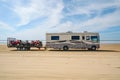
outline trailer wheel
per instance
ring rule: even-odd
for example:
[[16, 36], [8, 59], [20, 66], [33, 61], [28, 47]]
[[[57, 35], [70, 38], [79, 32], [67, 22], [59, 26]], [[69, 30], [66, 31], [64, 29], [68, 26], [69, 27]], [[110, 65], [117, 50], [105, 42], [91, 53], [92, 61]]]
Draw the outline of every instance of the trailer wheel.
[[30, 47], [25, 47], [25, 50], [28, 51], [30, 50]]
[[20, 47], [20, 51], [23, 51], [25, 49], [22, 47]]
[[69, 49], [69, 47], [68, 46], [64, 46], [63, 49], [64, 51], [68, 51]]
[[30, 50], [30, 47], [28, 47], [28, 50]]
[[17, 51], [21, 50], [19, 49], [21, 48], [17, 47]]
[[95, 51], [96, 50], [96, 46], [92, 46], [91, 49], [91, 50]]

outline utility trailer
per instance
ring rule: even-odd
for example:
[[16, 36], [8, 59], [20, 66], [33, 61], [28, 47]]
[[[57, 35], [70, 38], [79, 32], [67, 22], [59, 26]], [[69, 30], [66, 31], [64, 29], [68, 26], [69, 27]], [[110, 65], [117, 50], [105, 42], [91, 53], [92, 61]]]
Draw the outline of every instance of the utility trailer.
[[65, 32], [67, 33], [46, 33], [46, 48], [50, 48], [57, 49], [62, 50], [60, 49], [67, 51], [65, 50], [69, 50], [71, 48], [78, 49], [82, 49], [95, 50], [99, 48], [100, 48], [100, 38], [99, 33], [92, 32], [88, 32], [86, 31], [82, 33], [81, 33]]
[[30, 41], [26, 40], [27, 41], [20, 40], [16, 40], [16, 38], [7, 38], [7, 46], [10, 48], [16, 47], [18, 51], [19, 50], [29, 50], [33, 47], [40, 48], [38, 49], [42, 48], [42, 42], [38, 40], [34, 40]]

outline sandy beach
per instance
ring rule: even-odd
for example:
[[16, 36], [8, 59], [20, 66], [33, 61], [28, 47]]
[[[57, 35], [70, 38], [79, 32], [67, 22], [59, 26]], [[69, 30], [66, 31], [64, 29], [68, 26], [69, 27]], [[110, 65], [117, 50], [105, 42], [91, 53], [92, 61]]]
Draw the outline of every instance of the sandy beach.
[[7, 48], [7, 46], [5, 45], [0, 45], [0, 80], [120, 80], [120, 44], [101, 44], [101, 48], [99, 50], [95, 51], [77, 50], [64, 51], [52, 50], [48, 50], [46, 51], [42, 50], [40, 51], [36, 48], [35, 48], [30, 51], [16, 51], [16, 49], [14, 48]]

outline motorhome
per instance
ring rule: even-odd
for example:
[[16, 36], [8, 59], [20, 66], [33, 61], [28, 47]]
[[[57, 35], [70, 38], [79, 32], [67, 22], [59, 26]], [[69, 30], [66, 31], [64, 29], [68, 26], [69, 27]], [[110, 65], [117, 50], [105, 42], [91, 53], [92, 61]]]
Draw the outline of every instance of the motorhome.
[[99, 33], [93, 32], [88, 32], [86, 31], [82, 33], [81, 33], [65, 32], [67, 33], [46, 33], [46, 48], [51, 48], [58, 49], [62, 50], [60, 49], [64, 50], [68, 50], [73, 48], [76, 49], [84, 49], [91, 50], [95, 50], [99, 48], [100, 48], [100, 38]]

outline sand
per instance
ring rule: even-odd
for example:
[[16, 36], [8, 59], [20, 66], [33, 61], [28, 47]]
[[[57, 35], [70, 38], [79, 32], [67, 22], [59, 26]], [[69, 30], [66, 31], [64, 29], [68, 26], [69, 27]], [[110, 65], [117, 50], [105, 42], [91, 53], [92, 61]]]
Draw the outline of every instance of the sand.
[[40, 51], [37, 49], [33, 49], [30, 51], [16, 51], [16, 49], [14, 48], [7, 48], [6, 45], [0, 45], [0, 80], [120, 80], [120, 44], [102, 44], [100, 49], [97, 51], [76, 50], [66, 51], [59, 51], [55, 50], [47, 51], [42, 50]]

